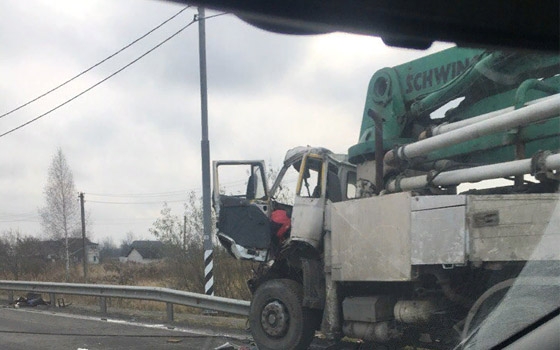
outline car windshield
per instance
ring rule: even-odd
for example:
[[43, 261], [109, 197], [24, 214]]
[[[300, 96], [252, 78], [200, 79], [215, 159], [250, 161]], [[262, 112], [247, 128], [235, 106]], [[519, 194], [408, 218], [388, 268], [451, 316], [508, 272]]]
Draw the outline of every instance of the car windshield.
[[[455, 30], [437, 36], [427, 24], [424, 32], [412, 36], [417, 24], [412, 18], [399, 36], [393, 29], [367, 26], [361, 17], [347, 23], [342, 13], [332, 26], [313, 22], [314, 17], [288, 11], [269, 18], [238, 4], [231, 8], [212, 0], [206, 10], [182, 1], [105, 0], [63, 1], [0, 1], [0, 144], [0, 241], [0, 298], [13, 307], [52, 307], [84, 316], [131, 320], [152, 327], [138, 333], [100, 329], [107, 338], [128, 334], [140, 348], [162, 345], [139, 340], [177, 337], [193, 348], [214, 349], [229, 342], [233, 349], [255, 346], [261, 349], [307, 348], [310, 344], [382, 346], [399, 349], [486, 349], [497, 345], [560, 307], [560, 55], [545, 43], [508, 39], [500, 46], [493, 22], [481, 46]], [[36, 348], [38, 335], [78, 336], [51, 329], [26, 328], [28, 315], [10, 309], [14, 326], [5, 333], [26, 335], [24, 347]], [[151, 331], [163, 320], [181, 332]], [[85, 325], [84, 346], [95, 348]], [[5, 338], [0, 348], [14, 346], [19, 339]], [[101, 348], [125, 347], [102, 340]], [[194, 333], [205, 339], [199, 342], [184, 335]], [[61, 340], [60, 347], [74, 346], [77, 342]], [[219, 175], [210, 162], [221, 161]], [[399, 16], [382, 10], [388, 21]], [[36, 322], [51, 326], [65, 320]]]

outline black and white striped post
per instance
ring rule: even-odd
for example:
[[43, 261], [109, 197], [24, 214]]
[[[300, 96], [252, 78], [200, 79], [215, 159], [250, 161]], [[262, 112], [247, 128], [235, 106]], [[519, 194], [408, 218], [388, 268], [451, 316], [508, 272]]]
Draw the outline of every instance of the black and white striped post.
[[207, 85], [206, 68], [205, 27], [205, 12], [203, 7], [198, 7], [199, 46], [200, 72], [201, 108], [201, 114], [202, 136], [201, 146], [202, 168], [203, 215], [203, 221], [204, 233], [203, 238], [204, 260], [204, 268], [205, 295], [214, 295], [213, 260], [213, 252], [211, 216], [211, 200], [210, 177], [210, 157], [208, 131]]
[[205, 248], [204, 255], [204, 260], [205, 268], [204, 273], [205, 279], [204, 277], [205, 285], [205, 294], [208, 295], [214, 295], [214, 289], [213, 266], [213, 250], [211, 249], [206, 250]]

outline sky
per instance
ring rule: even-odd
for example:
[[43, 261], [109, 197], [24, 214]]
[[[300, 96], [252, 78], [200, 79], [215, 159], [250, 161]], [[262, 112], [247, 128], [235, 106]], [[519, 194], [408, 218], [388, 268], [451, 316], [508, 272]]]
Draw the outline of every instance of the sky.
[[[85, 194], [85, 204], [90, 220], [88, 236], [96, 243], [111, 238], [117, 245], [131, 232], [137, 239], [153, 239], [148, 230], [158, 217], [164, 201], [168, 202], [174, 214], [182, 215], [182, 204], [191, 190], [201, 195], [201, 146], [198, 32], [196, 23], [118, 74], [55, 111], [12, 133], [0, 137], [0, 235], [9, 230], [17, 230], [22, 234], [44, 238], [37, 210], [45, 205], [44, 189], [46, 185], [48, 168], [57, 149], [61, 149], [73, 173], [76, 190]], [[357, 142], [369, 79], [378, 69], [397, 65], [445, 48], [451, 44], [436, 43], [427, 52], [386, 47], [379, 38], [339, 33], [314, 36], [295, 36], [270, 33], [247, 24], [230, 13], [206, 19], [210, 159], [262, 159], [275, 168], [279, 167], [287, 150], [300, 145], [322, 146], [341, 154]], [[0, 115], [31, 100], [106, 58], [183, 9], [185, 5], [153, 0], [56, 0], [1, 0], [0, 8]], [[0, 135], [41, 115], [119, 70], [193, 20], [196, 8], [189, 8], [142, 40], [62, 88], [19, 110], [0, 119]], [[220, 12], [206, 11], [208, 18]]]

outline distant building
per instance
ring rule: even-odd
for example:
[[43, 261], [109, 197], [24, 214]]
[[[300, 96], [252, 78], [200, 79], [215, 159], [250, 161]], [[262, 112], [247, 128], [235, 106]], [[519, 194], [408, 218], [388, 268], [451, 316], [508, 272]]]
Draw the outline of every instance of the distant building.
[[139, 241], [133, 241], [129, 250], [126, 256], [120, 261], [128, 262], [145, 263], [149, 263], [159, 261], [164, 258], [164, 244], [160, 241]]
[[[57, 240], [48, 240], [42, 242], [42, 246], [43, 256], [50, 261], [65, 261], [66, 257], [65, 240], [64, 238]], [[83, 242], [82, 238], [76, 238], [72, 237], [68, 239], [68, 248], [70, 260], [71, 262], [80, 263], [83, 259]], [[90, 240], [86, 238], [85, 243], [87, 262], [89, 264], [99, 264], [99, 245], [90, 241]]]

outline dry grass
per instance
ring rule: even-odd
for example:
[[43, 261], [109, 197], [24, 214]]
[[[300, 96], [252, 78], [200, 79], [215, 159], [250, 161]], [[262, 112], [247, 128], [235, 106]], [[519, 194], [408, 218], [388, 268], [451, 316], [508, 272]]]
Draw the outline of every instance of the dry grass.
[[[202, 261], [196, 266], [190, 261], [187, 270], [172, 269], [182, 263], [176, 260], [147, 264], [123, 263], [114, 261], [88, 266], [88, 278], [87, 283], [93, 284], [126, 285], [156, 287], [162, 287], [199, 293], [203, 293], [202, 280]], [[247, 300], [251, 297], [246, 285], [246, 281], [250, 276], [250, 265], [237, 261], [224, 255], [216, 254], [221, 263], [215, 262], [215, 294], [220, 296]], [[148, 311], [165, 311], [167, 306], [163, 303], [150, 301], [116, 298], [107, 298], [107, 308], [119, 308]], [[50, 265], [43, 274], [36, 276], [20, 276], [19, 280], [47, 281], [52, 282], [66, 282], [64, 265], [59, 263]], [[69, 295], [57, 295], [56, 298], [64, 298], [66, 304], [70, 302], [76, 305], [99, 305], [99, 298]], [[82, 265], [71, 266], [69, 283], [84, 283]], [[175, 313], [200, 313], [199, 309], [177, 305], [174, 309]], [[0, 295], [4, 295], [5, 301], [8, 297], [8, 293], [0, 290]], [[200, 270], [200, 275], [192, 276], [193, 270]], [[19, 296], [16, 291], [15, 298]], [[43, 297], [48, 300], [48, 295]]]

